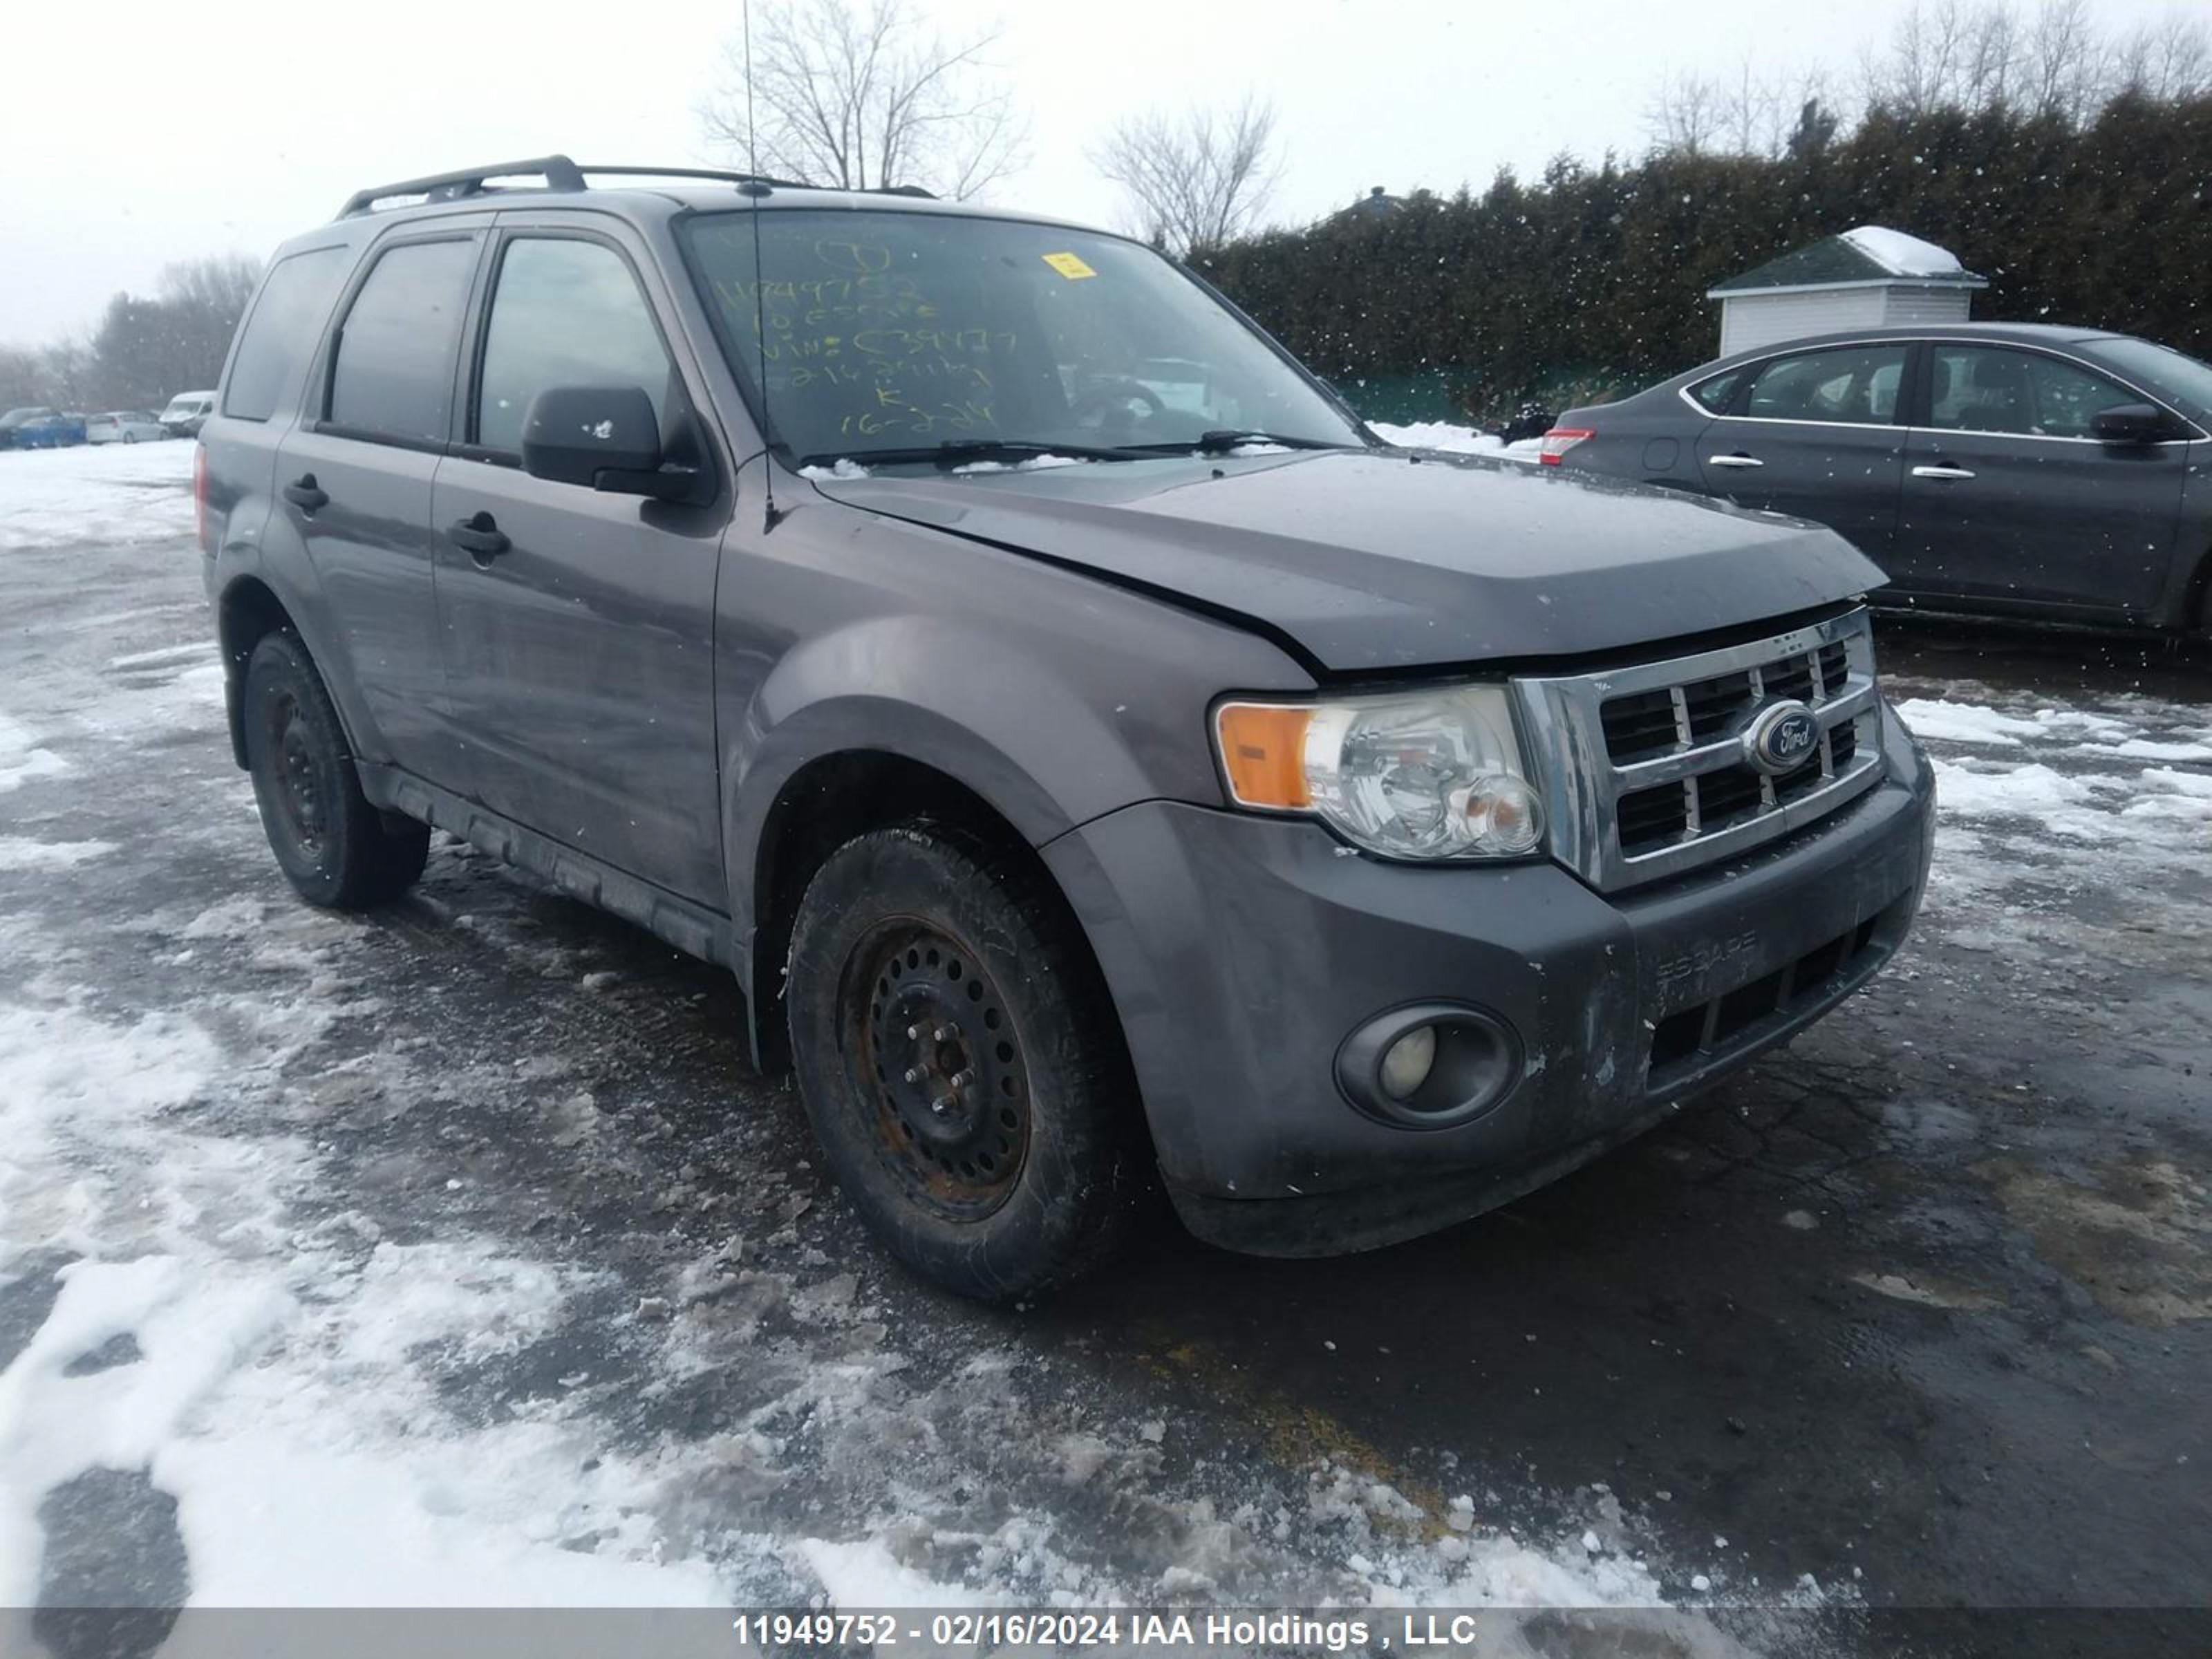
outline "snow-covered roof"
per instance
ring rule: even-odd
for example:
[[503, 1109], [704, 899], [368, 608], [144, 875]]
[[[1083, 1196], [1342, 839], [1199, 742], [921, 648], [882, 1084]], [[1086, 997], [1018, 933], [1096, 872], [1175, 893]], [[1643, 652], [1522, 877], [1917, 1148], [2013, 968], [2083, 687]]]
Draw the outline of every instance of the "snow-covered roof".
[[1860, 226], [1792, 251], [1709, 289], [1708, 298], [1725, 298], [1761, 292], [1881, 285], [1984, 288], [1987, 280], [1965, 269], [1956, 257], [1945, 248], [1900, 231], [1881, 226]]
[[1857, 227], [1842, 233], [1842, 239], [1898, 276], [1941, 276], [1963, 273], [1962, 264], [1949, 251], [1902, 232], [1882, 227], [1870, 225]]

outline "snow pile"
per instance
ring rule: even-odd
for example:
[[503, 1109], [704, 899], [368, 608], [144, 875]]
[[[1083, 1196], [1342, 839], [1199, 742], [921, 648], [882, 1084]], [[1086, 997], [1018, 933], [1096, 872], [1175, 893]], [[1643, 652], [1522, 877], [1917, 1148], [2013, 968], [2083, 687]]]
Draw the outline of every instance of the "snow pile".
[[195, 445], [180, 440], [129, 446], [118, 444], [0, 453], [0, 555], [82, 540], [131, 544], [192, 537], [196, 522], [190, 483]]
[[2032, 691], [1999, 691], [1954, 684], [1941, 696], [1899, 696], [1894, 709], [1930, 750], [1937, 780], [1938, 833], [1929, 919], [1937, 928], [1964, 928], [1986, 949], [1995, 914], [1984, 901], [2002, 894], [2003, 934], [2023, 940], [2040, 938], [2042, 903], [2059, 914], [2086, 888], [2133, 893], [2172, 869], [2198, 869], [2212, 837], [2212, 729], [2200, 724], [2203, 710], [2130, 695], [2062, 707]]
[[1042, 453], [1013, 464], [988, 460], [982, 460], [962, 465], [951, 469], [957, 476], [1009, 471], [1034, 471], [1086, 464], [1082, 458]]
[[1431, 422], [1401, 424], [1370, 421], [1369, 428], [1393, 446], [1455, 453], [1502, 455], [1509, 459], [1533, 462], [1540, 455], [1541, 439], [1527, 439], [1508, 445], [1495, 434], [1449, 422]]
[[1924, 741], [2008, 747], [2018, 747], [2024, 740], [2045, 735], [2048, 728], [2039, 720], [2005, 715], [1986, 708], [1942, 699], [1908, 698], [1894, 703], [1895, 711], [1914, 733]]
[[829, 468], [812, 464], [799, 469], [799, 476], [811, 481], [851, 480], [865, 478], [870, 476], [868, 469], [848, 457], [841, 457]]
[[61, 775], [70, 769], [67, 764], [50, 749], [42, 745], [25, 725], [0, 712], [0, 795], [13, 791], [28, 781]]
[[1956, 257], [1944, 248], [1899, 231], [1878, 226], [1862, 226], [1843, 232], [1843, 240], [1893, 274], [1902, 276], [1939, 276], [1961, 274], [1964, 269]]

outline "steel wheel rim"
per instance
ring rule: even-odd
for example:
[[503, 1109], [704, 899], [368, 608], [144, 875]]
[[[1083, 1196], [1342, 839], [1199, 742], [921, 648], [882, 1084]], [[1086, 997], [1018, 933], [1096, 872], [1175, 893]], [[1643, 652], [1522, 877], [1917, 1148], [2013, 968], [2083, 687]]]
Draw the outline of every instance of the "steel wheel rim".
[[1030, 1143], [1030, 1091], [1024, 1048], [997, 988], [974, 951], [933, 923], [903, 916], [878, 924], [848, 955], [842, 1000], [854, 1110], [878, 1160], [913, 1203], [946, 1220], [975, 1222], [1006, 1203], [1018, 1183]]
[[325, 832], [325, 793], [319, 786], [319, 765], [298, 699], [283, 691], [269, 699], [266, 714], [276, 802], [296, 846], [311, 860], [320, 859]]

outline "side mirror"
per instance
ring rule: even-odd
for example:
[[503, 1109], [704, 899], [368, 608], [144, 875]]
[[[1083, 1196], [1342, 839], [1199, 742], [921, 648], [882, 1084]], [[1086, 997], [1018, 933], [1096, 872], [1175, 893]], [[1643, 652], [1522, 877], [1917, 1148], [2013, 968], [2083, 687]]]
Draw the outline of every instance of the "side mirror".
[[526, 414], [521, 442], [523, 470], [532, 477], [614, 493], [672, 500], [689, 497], [698, 485], [698, 474], [687, 469], [665, 470], [662, 442], [651, 400], [642, 388], [633, 386], [550, 387], [535, 395]]
[[2161, 410], [2147, 403], [2131, 403], [2112, 406], [2098, 411], [2092, 416], [2091, 431], [2094, 439], [2107, 443], [2134, 444], [2154, 442], [2166, 434], [2167, 420]]

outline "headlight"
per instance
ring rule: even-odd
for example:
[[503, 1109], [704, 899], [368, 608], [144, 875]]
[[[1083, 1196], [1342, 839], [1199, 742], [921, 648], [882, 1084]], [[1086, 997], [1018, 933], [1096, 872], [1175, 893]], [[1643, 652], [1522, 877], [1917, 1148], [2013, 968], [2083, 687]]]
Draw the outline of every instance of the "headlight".
[[1215, 738], [1231, 799], [1244, 807], [1316, 815], [1354, 844], [1386, 856], [1413, 859], [1503, 858], [1535, 851], [1543, 836], [1540, 804], [1516, 738], [1507, 692], [1496, 684], [1470, 686], [1310, 703], [1226, 702], [1215, 711]]

